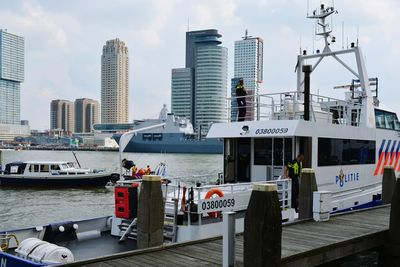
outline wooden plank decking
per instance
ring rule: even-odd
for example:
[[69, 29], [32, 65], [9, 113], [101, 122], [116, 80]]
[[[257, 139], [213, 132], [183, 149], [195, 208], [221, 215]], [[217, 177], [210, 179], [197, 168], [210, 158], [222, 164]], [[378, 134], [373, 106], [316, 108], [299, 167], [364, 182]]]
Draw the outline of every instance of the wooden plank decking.
[[[384, 242], [384, 238], [389, 226], [390, 206], [385, 206], [368, 210], [334, 216], [327, 222], [320, 222], [308, 221], [285, 225], [282, 232], [282, 266], [312, 266], [351, 255], [363, 251], [381, 246]], [[67, 266], [107, 267], [116, 266], [120, 267], [131, 266], [222, 266], [222, 237], [171, 245], [154, 248], [123, 253], [85, 261], [76, 262]], [[243, 235], [237, 235], [236, 240], [236, 266], [243, 266]]]

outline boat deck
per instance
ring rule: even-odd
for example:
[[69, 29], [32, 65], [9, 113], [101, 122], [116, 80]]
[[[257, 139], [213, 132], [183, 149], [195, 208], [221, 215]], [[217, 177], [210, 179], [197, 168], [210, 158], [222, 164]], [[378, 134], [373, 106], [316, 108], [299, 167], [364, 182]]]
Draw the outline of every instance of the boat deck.
[[77, 240], [64, 243], [58, 243], [58, 245], [66, 247], [71, 250], [74, 256], [75, 260], [80, 260], [101, 257], [118, 253], [129, 251], [137, 248], [136, 241], [128, 239], [123, 242], [118, 242], [120, 237], [111, 236], [109, 232], [104, 232], [106, 233], [102, 233], [101, 237], [77, 241]]
[[[328, 222], [317, 222], [310, 220], [286, 224], [282, 230], [282, 266], [314, 266], [320, 264], [370, 249], [376, 248], [382, 245], [384, 241], [384, 236], [389, 227], [390, 206], [384, 206], [378, 208], [332, 216]], [[115, 266], [123, 267], [128, 266], [222, 266], [222, 237], [208, 239], [141, 250], [133, 251], [105, 257], [73, 263], [65, 266], [84, 266], [91, 267], [102, 266], [106, 267]], [[237, 235], [235, 247], [236, 259], [236, 266], [243, 266], [243, 235]]]

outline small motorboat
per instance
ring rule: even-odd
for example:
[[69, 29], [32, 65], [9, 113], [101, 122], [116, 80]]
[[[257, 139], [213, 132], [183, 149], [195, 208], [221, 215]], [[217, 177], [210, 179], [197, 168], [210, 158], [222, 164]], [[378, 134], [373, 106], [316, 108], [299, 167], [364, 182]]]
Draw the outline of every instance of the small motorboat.
[[19, 162], [14, 162], [6, 164], [4, 171], [0, 175], [0, 186], [41, 186], [45, 187], [49, 186], [64, 187], [76, 187], [105, 186], [110, 181], [115, 181], [119, 179], [119, 174], [107, 172], [103, 170], [87, 169], [78, 167], [77, 168], [73, 162], [49, 161], [23, 161]]

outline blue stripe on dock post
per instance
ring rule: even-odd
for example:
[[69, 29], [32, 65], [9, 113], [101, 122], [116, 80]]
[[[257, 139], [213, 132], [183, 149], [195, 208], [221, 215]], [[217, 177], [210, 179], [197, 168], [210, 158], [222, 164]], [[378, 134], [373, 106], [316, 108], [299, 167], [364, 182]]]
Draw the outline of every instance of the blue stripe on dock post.
[[276, 184], [257, 184], [259, 185], [254, 185], [245, 217], [244, 234], [244, 266], [281, 266], [281, 248], [282, 226], [282, 215], [278, 197]]

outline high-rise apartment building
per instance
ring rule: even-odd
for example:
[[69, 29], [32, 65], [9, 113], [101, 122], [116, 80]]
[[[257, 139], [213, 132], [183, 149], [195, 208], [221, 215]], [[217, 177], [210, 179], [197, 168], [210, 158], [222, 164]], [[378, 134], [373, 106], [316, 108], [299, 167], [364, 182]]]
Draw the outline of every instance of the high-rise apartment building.
[[[260, 84], [263, 82], [263, 40], [259, 37], [252, 37], [247, 35], [247, 29], [245, 35], [241, 41], [235, 41], [234, 64], [234, 77], [231, 82], [232, 97], [236, 96], [235, 90], [237, 82], [240, 78], [244, 80], [244, 86], [247, 91], [246, 106], [246, 120], [251, 120], [254, 118], [255, 96], [258, 92]], [[232, 120], [235, 120], [237, 116], [237, 103], [233, 100], [231, 104], [231, 116]]]
[[66, 135], [70, 135], [74, 132], [75, 128], [75, 124], [74, 122], [75, 118], [74, 113], [74, 103], [70, 101], [66, 100], [53, 100], [50, 105], [50, 130], [58, 130], [62, 132]]
[[99, 123], [99, 105], [98, 101], [86, 98], [75, 99], [75, 133], [87, 133], [92, 132], [92, 127], [94, 123]]
[[226, 103], [227, 77], [227, 48], [221, 46], [220, 35], [216, 29], [192, 31], [186, 33], [186, 68], [172, 69], [172, 79], [171, 110], [175, 115], [188, 117], [192, 122], [195, 130], [203, 135], [207, 133], [211, 124], [215, 122], [223, 122], [226, 118]]
[[30, 132], [30, 128], [29, 125], [21, 125], [20, 114], [21, 114], [20, 93], [21, 84], [24, 80], [24, 38], [0, 29], [0, 140], [12, 140], [17, 136], [29, 136]]
[[129, 120], [129, 62], [128, 49], [124, 42], [117, 38], [117, 39], [107, 41], [103, 47], [103, 51], [101, 59], [101, 119], [102, 123], [127, 123]]

